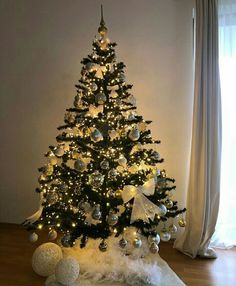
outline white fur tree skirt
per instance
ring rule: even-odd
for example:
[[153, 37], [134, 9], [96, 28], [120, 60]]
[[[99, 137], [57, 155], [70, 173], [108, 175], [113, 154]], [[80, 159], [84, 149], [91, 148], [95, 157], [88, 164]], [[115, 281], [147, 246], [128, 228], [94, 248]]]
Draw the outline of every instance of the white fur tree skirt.
[[[71, 256], [77, 259], [80, 266], [80, 274], [78, 279], [74, 285], [67, 285], [70, 286], [93, 286], [97, 285], [102, 286], [120, 286], [129, 285], [142, 286], [146, 285], [159, 286], [168, 286], [172, 285], [177, 286], [183, 286], [185, 285], [171, 269], [165, 261], [157, 254], [150, 254], [148, 250], [148, 245], [144, 241], [141, 253], [139, 249], [131, 249], [132, 245], [128, 251], [133, 250], [131, 255], [124, 255], [124, 254], [118, 244], [117, 238], [110, 238], [107, 242], [109, 246], [107, 252], [101, 252], [98, 248], [100, 241], [98, 240], [89, 240], [86, 248], [80, 249], [79, 244], [69, 249], [63, 248], [64, 256]], [[55, 281], [55, 276], [50, 276], [46, 281], [46, 286], [63, 286]], [[140, 258], [140, 256], [145, 256], [145, 258]]]

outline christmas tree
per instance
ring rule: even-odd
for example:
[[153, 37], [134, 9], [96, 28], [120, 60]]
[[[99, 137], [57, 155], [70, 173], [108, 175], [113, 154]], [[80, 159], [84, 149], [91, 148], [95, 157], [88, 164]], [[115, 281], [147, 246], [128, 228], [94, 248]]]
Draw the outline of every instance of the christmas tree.
[[[77, 94], [74, 99], [74, 106], [68, 109], [64, 118], [64, 124], [57, 129], [61, 131], [57, 138], [57, 146], [49, 146], [49, 150], [45, 155], [47, 159], [46, 165], [40, 168], [39, 186], [36, 190], [41, 198], [39, 211], [25, 221], [29, 230], [48, 228], [50, 239], [55, 239], [58, 233], [62, 234], [61, 242], [64, 247], [73, 246], [76, 239], [80, 238], [80, 246], [85, 247], [89, 238], [101, 240], [99, 247], [100, 251], [106, 251], [109, 246], [106, 240], [111, 236], [119, 237], [117, 242], [124, 250], [129, 242], [136, 248], [140, 248], [142, 244], [142, 238], [147, 237], [149, 242], [151, 253], [157, 252], [160, 238], [157, 232], [157, 227], [162, 221], [164, 228], [161, 232], [161, 239], [167, 242], [171, 237], [171, 233], [177, 232], [177, 227], [173, 224], [173, 218], [167, 228], [165, 222], [169, 219], [184, 213], [186, 209], [179, 209], [176, 201], [171, 200], [172, 193], [175, 189], [174, 180], [166, 175], [165, 170], [160, 170], [160, 164], [163, 160], [157, 150], [157, 146], [161, 141], [152, 139], [151, 132], [147, 126], [152, 122], [143, 119], [136, 111], [135, 99], [131, 92], [132, 85], [128, 84], [124, 73], [125, 64], [116, 60], [115, 49], [116, 43], [111, 43], [108, 38], [105, 23], [102, 16], [97, 36], [93, 42], [93, 52], [82, 60], [81, 78], [76, 86]], [[130, 227], [135, 228], [135, 234], [132, 241], [127, 241], [125, 234]], [[185, 225], [184, 219], [181, 215], [178, 222], [181, 227]], [[34, 231], [30, 236], [31, 241], [37, 240], [37, 235]]]

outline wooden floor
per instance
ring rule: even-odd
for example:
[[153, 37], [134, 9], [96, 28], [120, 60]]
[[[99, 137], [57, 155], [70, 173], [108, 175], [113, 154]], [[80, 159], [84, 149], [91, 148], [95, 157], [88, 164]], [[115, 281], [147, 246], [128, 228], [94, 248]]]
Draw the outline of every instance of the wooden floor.
[[[217, 249], [218, 259], [214, 260], [196, 259], [194, 260], [184, 255], [173, 249], [171, 243], [162, 243], [160, 247], [160, 255], [186, 284], [189, 286], [236, 286], [236, 249], [227, 250], [225, 251]], [[46, 241], [43, 237], [35, 245], [28, 242], [28, 233], [18, 225], [8, 224], [0, 224], [0, 286], [39, 286], [44, 285], [45, 278], [41, 278], [34, 273], [31, 268], [31, 260], [32, 254], [36, 246]]]

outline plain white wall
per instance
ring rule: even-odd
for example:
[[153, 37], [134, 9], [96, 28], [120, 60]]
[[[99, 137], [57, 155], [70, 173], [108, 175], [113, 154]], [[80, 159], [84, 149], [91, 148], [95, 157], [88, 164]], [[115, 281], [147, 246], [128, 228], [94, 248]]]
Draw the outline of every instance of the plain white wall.
[[100, 20], [100, 4], [103, 3], [105, 12], [105, 20], [109, 29], [110, 39], [118, 42], [117, 57], [127, 65], [126, 74], [129, 82], [134, 84], [133, 93], [137, 98], [139, 112], [147, 119], [153, 120], [151, 127], [154, 137], [162, 140], [160, 151], [165, 160], [163, 167], [176, 179], [177, 189], [175, 198], [179, 200], [182, 207], [185, 203], [187, 185], [191, 128], [192, 106], [192, 14], [193, 0], [124, 0], [120, 1], [70, 0], [23, 0], [19, 1], [7, 0], [0, 0], [0, 114], [1, 122], [0, 175], [0, 221], [9, 222], [20, 222], [38, 208], [38, 195], [34, 192], [38, 176], [37, 168], [43, 165], [45, 161], [43, 154], [48, 150], [48, 146], [54, 143], [58, 133], [56, 127], [62, 124], [65, 108], [72, 106], [73, 98], [76, 94], [74, 85], [80, 77], [81, 59], [91, 51], [91, 44]]

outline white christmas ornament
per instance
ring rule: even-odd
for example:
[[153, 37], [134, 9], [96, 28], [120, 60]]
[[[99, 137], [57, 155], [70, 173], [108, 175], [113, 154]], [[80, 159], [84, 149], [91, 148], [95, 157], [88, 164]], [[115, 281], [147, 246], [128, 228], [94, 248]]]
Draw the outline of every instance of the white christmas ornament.
[[58, 146], [56, 150], [54, 152], [57, 157], [62, 157], [64, 154], [64, 150], [62, 146]]
[[54, 273], [56, 264], [61, 260], [63, 256], [61, 248], [57, 245], [57, 244], [49, 242], [51, 243], [45, 243], [41, 245], [34, 251], [32, 259], [32, 267], [35, 272], [39, 275], [41, 276], [45, 276], [45, 277], [53, 274]]
[[50, 230], [48, 234], [48, 238], [51, 240], [55, 240], [57, 237], [57, 231], [53, 229], [51, 230]]
[[80, 269], [78, 261], [75, 258], [71, 257], [66, 257], [59, 261], [55, 269], [55, 276], [57, 281], [63, 285], [70, 285], [74, 283], [78, 278]]
[[32, 241], [32, 243], [37, 241], [38, 239], [38, 235], [34, 232], [30, 234], [29, 239], [31, 243]]

